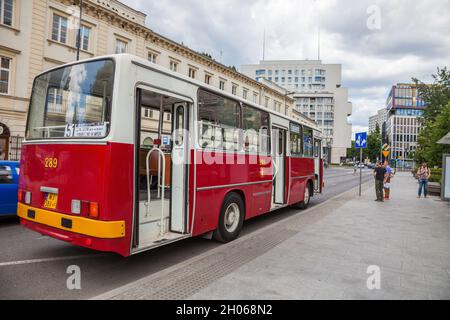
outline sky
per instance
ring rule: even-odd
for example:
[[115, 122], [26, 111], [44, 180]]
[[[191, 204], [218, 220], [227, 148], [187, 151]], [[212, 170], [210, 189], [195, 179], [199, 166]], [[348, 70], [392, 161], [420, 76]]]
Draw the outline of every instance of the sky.
[[430, 82], [438, 67], [450, 67], [450, 0], [365, 0], [359, 1], [339, 0], [120, 0], [124, 3], [147, 14], [146, 24], [150, 29], [197, 51], [210, 53], [215, 59], [226, 65], [234, 65], [239, 69], [241, 65], [258, 63], [262, 59], [264, 30], [266, 30], [265, 60], [287, 60], [318, 59], [318, 32], [320, 28], [321, 60], [325, 63], [342, 64], [343, 86], [349, 88], [349, 100], [353, 105], [353, 113], [349, 120], [353, 125], [353, 132], [367, 130], [369, 117], [385, 106], [385, 102], [391, 86], [397, 83], [409, 83], [414, 76], [424, 82]]

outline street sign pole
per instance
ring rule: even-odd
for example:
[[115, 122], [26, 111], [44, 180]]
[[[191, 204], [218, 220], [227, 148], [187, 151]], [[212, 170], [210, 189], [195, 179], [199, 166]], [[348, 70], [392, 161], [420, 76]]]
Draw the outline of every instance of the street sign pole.
[[362, 161], [362, 148], [360, 148], [360, 166], [359, 164], [360, 170], [360, 174], [359, 191], [359, 195], [361, 198], [362, 190], [362, 165], [361, 167]]
[[360, 157], [359, 166], [360, 172], [359, 177], [360, 175], [359, 188], [359, 195], [361, 198], [362, 192], [362, 175], [363, 157], [362, 149], [367, 147], [367, 132], [363, 132], [361, 133], [356, 133], [355, 138], [355, 147], [359, 149], [360, 149]]

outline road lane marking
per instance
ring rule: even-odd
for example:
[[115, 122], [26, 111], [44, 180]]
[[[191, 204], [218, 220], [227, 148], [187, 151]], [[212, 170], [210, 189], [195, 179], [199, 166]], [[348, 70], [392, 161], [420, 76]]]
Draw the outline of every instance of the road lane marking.
[[76, 256], [70, 256], [58, 257], [46, 258], [38, 259], [22, 260], [16, 261], [2, 262], [0, 263], [0, 267], [17, 265], [30, 264], [36, 263], [51, 262], [56, 261], [71, 260], [80, 259], [91, 258], [105, 256], [108, 254], [104, 254], [80, 255]]

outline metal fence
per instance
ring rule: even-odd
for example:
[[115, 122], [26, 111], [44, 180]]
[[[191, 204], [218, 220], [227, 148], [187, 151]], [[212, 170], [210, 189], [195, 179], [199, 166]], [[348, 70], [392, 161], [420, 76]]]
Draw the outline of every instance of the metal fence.
[[22, 144], [24, 137], [18, 136], [11, 136], [9, 140], [9, 160], [15, 161], [19, 161], [20, 160]]

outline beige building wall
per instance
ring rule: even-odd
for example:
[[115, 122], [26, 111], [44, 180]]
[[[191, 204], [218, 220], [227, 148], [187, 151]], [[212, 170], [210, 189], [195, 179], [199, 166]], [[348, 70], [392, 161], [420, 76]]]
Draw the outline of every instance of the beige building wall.
[[[262, 84], [203, 55], [152, 31], [145, 26], [146, 15], [127, 6], [116, 0], [84, 0], [82, 25], [90, 29], [88, 48], [80, 51], [80, 59], [91, 58], [97, 56], [116, 53], [116, 47], [118, 40], [126, 44], [125, 52], [149, 59], [168, 68], [176, 66], [178, 72], [191, 76], [201, 81], [206, 81], [206, 76], [210, 77], [210, 84], [217, 87], [223, 86], [225, 91], [231, 92], [241, 97], [246, 96], [249, 101], [256, 102], [269, 108], [290, 115], [293, 108], [294, 100], [285, 96], [285, 92], [280, 88]], [[0, 56], [10, 59], [8, 78], [8, 91], [0, 94], [0, 123], [8, 128], [11, 136], [25, 136], [26, 116], [33, 80], [36, 75], [47, 69], [76, 60], [76, 43], [79, 21], [78, 0], [8, 0], [13, 2], [13, 17], [11, 25], [4, 24], [0, 17]], [[65, 42], [52, 40], [52, 25], [54, 15], [67, 19], [67, 33]]]

